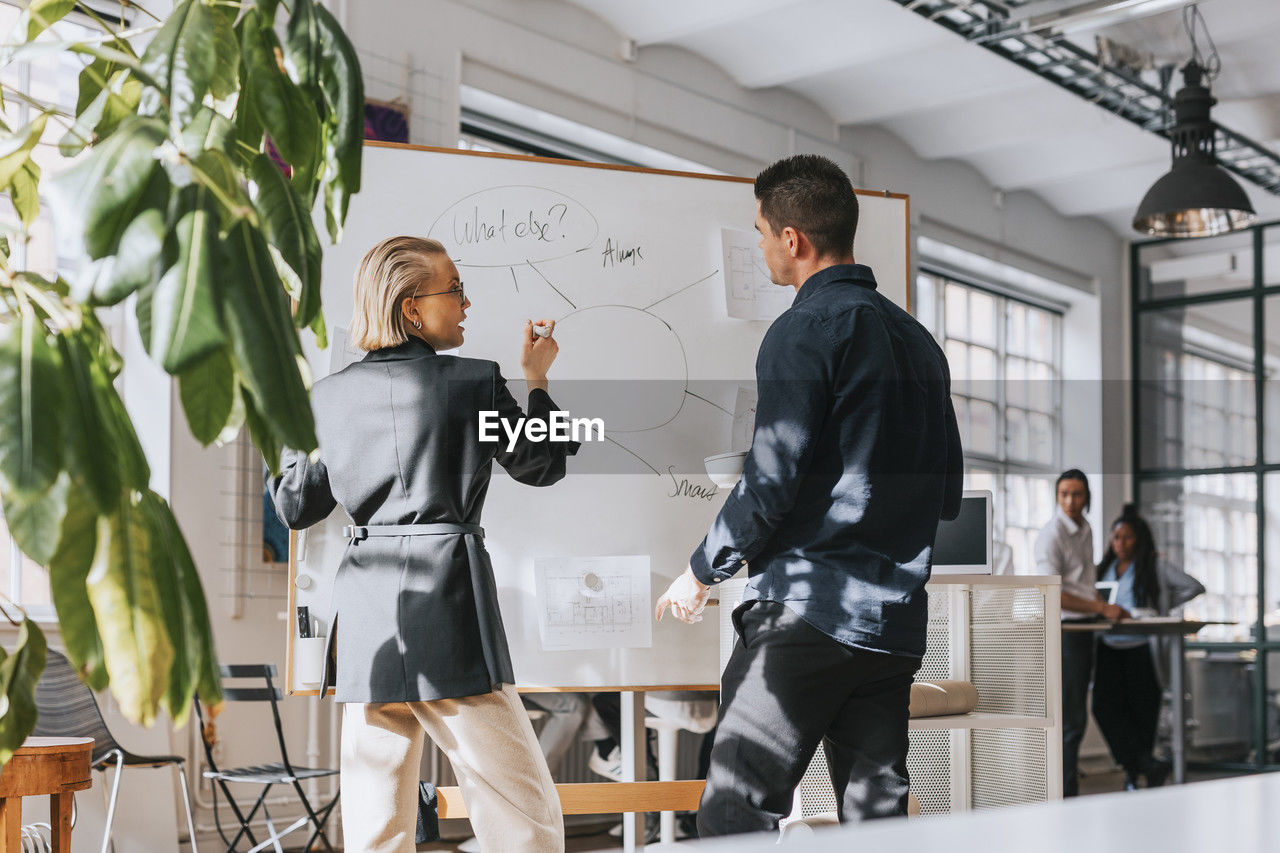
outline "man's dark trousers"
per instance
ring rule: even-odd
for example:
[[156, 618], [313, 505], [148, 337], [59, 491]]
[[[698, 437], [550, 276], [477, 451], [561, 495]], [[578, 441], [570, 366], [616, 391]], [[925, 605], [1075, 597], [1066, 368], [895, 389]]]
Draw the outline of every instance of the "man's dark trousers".
[[1096, 638], [1095, 631], [1074, 632], [1063, 631], [1061, 643], [1061, 662], [1063, 717], [1063, 797], [1073, 797], [1078, 795], [1078, 756], [1088, 723], [1088, 701], [1089, 687], [1093, 674]]
[[920, 659], [847, 647], [816, 629], [780, 603], [759, 600], [739, 614], [740, 636], [723, 675], [719, 724], [698, 817], [699, 837], [776, 830], [780, 820], [791, 812], [793, 794], [820, 742], [825, 748], [841, 821], [906, 815], [908, 788], [907, 754], [910, 687]]

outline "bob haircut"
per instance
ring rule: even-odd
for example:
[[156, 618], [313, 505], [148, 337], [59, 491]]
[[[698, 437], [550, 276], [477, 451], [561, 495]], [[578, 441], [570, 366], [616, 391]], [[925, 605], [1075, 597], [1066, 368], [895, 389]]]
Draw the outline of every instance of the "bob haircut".
[[397, 236], [382, 240], [366, 253], [355, 276], [354, 285], [354, 309], [348, 337], [352, 345], [366, 351], [398, 346], [409, 339], [408, 322], [401, 309], [401, 303], [434, 277], [437, 267], [436, 259], [448, 256], [444, 246], [437, 240], [408, 236]]

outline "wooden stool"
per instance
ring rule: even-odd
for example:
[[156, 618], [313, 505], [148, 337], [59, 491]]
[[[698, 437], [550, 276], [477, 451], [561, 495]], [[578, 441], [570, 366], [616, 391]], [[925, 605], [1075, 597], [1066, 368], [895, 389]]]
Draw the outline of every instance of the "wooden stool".
[[51, 843], [55, 853], [69, 853], [74, 792], [90, 788], [92, 784], [90, 762], [94, 740], [89, 738], [29, 737], [15, 753], [0, 774], [0, 848], [7, 853], [16, 853], [21, 850], [21, 801], [24, 796], [47, 795], [51, 797], [50, 811]]

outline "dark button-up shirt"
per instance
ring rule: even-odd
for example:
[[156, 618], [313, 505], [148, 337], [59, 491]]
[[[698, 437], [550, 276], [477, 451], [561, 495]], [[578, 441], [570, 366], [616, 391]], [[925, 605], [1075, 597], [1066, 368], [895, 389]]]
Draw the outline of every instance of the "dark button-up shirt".
[[740, 479], [690, 563], [698, 580], [711, 585], [733, 576], [747, 562], [751, 576], [745, 600], [770, 600], [785, 604], [811, 625], [842, 643], [864, 649], [918, 657], [925, 652], [927, 613], [926, 584], [938, 520], [957, 516], [962, 494], [963, 460], [945, 356], [928, 331], [908, 313], [877, 292], [873, 272], [864, 265], [834, 265], [813, 275], [802, 285], [791, 307], [769, 327], [757, 356], [758, 401], [753, 441]]

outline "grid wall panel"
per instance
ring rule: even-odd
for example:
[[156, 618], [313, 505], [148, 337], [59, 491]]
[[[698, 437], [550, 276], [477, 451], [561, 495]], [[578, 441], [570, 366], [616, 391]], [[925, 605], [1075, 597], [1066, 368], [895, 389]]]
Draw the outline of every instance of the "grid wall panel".
[[835, 814], [837, 810], [836, 797], [832, 786], [824, 751], [821, 746], [816, 751], [799, 785], [802, 816], [806, 818], [823, 814]]
[[910, 778], [910, 789], [920, 803], [921, 815], [950, 813], [954, 809], [951, 793], [951, 733], [947, 731], [912, 731], [910, 735], [910, 746], [907, 762]]
[[1048, 799], [1047, 729], [991, 729], [973, 731], [971, 743], [971, 789], [972, 809], [977, 810], [1044, 801]]
[[979, 695], [978, 711], [1047, 717], [1046, 703], [1045, 617], [1044, 594], [1037, 588], [974, 587], [972, 593], [970, 677]]
[[952, 596], [965, 594], [962, 590], [949, 587], [944, 587], [937, 589], [929, 589], [928, 595], [927, 647], [921, 666], [915, 677], [916, 681], [928, 681], [945, 680], [951, 678], [951, 656], [950, 619]]

